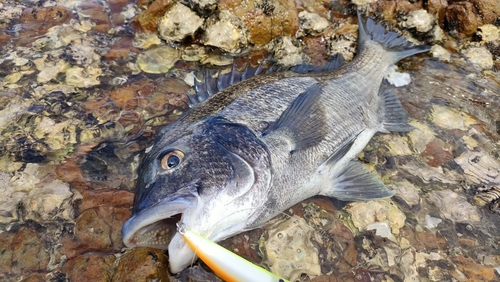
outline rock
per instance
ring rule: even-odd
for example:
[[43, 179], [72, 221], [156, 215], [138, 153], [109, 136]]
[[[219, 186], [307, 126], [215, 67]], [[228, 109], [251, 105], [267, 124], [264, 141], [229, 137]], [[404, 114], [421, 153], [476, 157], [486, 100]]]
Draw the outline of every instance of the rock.
[[484, 151], [477, 152], [473, 151], [467, 151], [462, 153], [459, 157], [455, 158], [456, 163], [463, 169], [465, 178], [471, 183], [479, 184], [484, 183], [500, 183], [500, 165], [495, 157], [492, 156]]
[[247, 42], [246, 33], [247, 31], [245, 25], [238, 17], [234, 16], [231, 12], [223, 10], [219, 14], [219, 19], [212, 18], [208, 19], [203, 41], [203, 44], [217, 47], [224, 51], [232, 53], [236, 53], [240, 52], [242, 48], [246, 47]]
[[475, 119], [465, 113], [453, 108], [439, 105], [433, 105], [431, 115], [431, 119], [434, 124], [443, 128], [450, 129], [456, 129], [466, 131], [471, 125], [479, 123]]
[[419, 32], [420, 32], [424, 33], [429, 31], [433, 28], [435, 20], [435, 18], [425, 10], [421, 9], [413, 11], [411, 11], [408, 15], [408, 17], [405, 23], [406, 27], [410, 28], [414, 28]]
[[195, 13], [190, 9], [184, 5], [179, 3], [176, 3], [167, 11], [163, 17], [159, 19], [158, 28], [159, 36], [163, 39], [167, 41], [167, 43], [179, 42], [183, 40], [186, 36], [191, 36], [200, 28], [204, 21], [204, 20]]
[[[158, 21], [165, 13], [175, 2], [171, 0], [154, 0], [153, 2], [147, 1], [143, 1], [147, 4], [151, 3], [145, 10], [138, 14], [136, 18], [132, 22], [132, 26], [136, 29], [142, 31], [156, 32], [158, 25]], [[138, 3], [138, 6], [141, 7], [141, 3]]]
[[443, 216], [448, 219], [452, 220], [453, 222], [472, 223], [476, 223], [480, 222], [481, 218], [478, 208], [470, 204], [465, 196], [461, 195], [449, 190], [444, 190], [442, 191], [435, 191], [429, 195], [429, 201], [435, 204], [438, 209]]
[[292, 38], [288, 37], [281, 37], [274, 40], [273, 41], [270, 48], [270, 52], [274, 53], [274, 58], [277, 59], [279, 64], [285, 66], [294, 66], [303, 63], [301, 48], [297, 46], [298, 44], [294, 42]]
[[470, 62], [482, 69], [492, 69], [494, 64], [493, 59], [493, 57], [489, 50], [485, 47], [471, 47], [462, 52], [464, 53], [464, 54]]
[[99, 85], [101, 83], [98, 78], [102, 73], [102, 71], [100, 67], [96, 65], [92, 65], [85, 68], [74, 66], [66, 70], [66, 84], [81, 88], [87, 88]]
[[477, 11], [477, 15], [482, 24], [495, 24], [495, 20], [496, 22], [500, 16], [500, 6], [498, 2], [498, 0], [472, 0], [470, 1], [474, 7], [474, 11]]
[[352, 0], [352, 3], [356, 4], [358, 6], [366, 5], [374, 3], [378, 1], [379, 0]]
[[171, 281], [168, 271], [168, 259], [162, 250], [147, 248], [135, 248], [123, 254], [119, 259], [117, 267], [112, 277], [111, 281], [122, 282], [138, 282], [159, 281], [166, 282]]
[[121, 235], [121, 228], [124, 222], [129, 218], [131, 213], [129, 208], [117, 208], [106, 206], [101, 206], [86, 210], [82, 214], [77, 217], [73, 236], [67, 235], [60, 240], [62, 245], [61, 253], [69, 259], [71, 259], [87, 251], [115, 252], [119, 251], [123, 246]]
[[431, 48], [430, 52], [432, 56], [444, 62], [450, 62], [451, 60], [451, 53], [440, 45], [433, 45]]
[[299, 21], [298, 14], [294, 0], [287, 0], [277, 1], [275, 0], [262, 2], [253, 0], [225, 0], [219, 2], [219, 10], [226, 10], [230, 11], [243, 21], [248, 30], [248, 41], [259, 47], [262, 47], [274, 39], [281, 36], [294, 36], [299, 27]]
[[52, 80], [56, 80], [59, 73], [63, 73], [71, 66], [67, 62], [61, 59], [57, 60], [50, 60], [47, 54], [44, 54], [41, 58], [34, 60], [34, 64], [39, 72], [37, 76], [37, 83], [46, 83]]
[[389, 225], [393, 234], [397, 235], [400, 233], [399, 229], [405, 224], [406, 217], [391, 200], [385, 200], [362, 202], [355, 202], [351, 203], [346, 207], [346, 211], [351, 214], [352, 221], [359, 231], [365, 231], [368, 226], [376, 222], [387, 222]]
[[135, 35], [133, 45], [134, 47], [144, 49], [148, 49], [154, 47], [160, 46], [162, 42], [161, 40], [156, 33], [148, 32], [137, 32]]
[[90, 254], [84, 254], [77, 257], [66, 262], [63, 267], [62, 271], [70, 281], [101, 281], [103, 282], [110, 281], [112, 276], [113, 270], [113, 264], [115, 261], [115, 255], [94, 254]]
[[53, 6], [51, 7], [47, 7], [27, 8], [23, 9], [19, 22], [19, 34], [16, 38], [17, 44], [24, 45], [34, 41], [48, 32], [50, 28], [67, 23], [73, 18], [72, 13], [70, 10], [64, 7]]
[[44, 178], [44, 183], [36, 189], [33, 189], [27, 196], [23, 198], [22, 202], [25, 209], [26, 210], [25, 219], [30, 219], [39, 222], [49, 221], [57, 218], [69, 221], [73, 220], [73, 210], [71, 206], [71, 197], [73, 194], [70, 190], [69, 185], [57, 179], [51, 181]]
[[449, 33], [455, 35], [459, 37], [466, 37], [471, 35], [475, 33], [479, 24], [475, 13], [474, 12], [474, 7], [473, 3], [469, 2], [464, 2], [460, 2], [454, 3], [445, 8], [445, 12], [443, 24], [442, 28]]
[[304, 219], [296, 216], [293, 216], [285, 220], [275, 223], [271, 226], [267, 227], [267, 238], [262, 237], [259, 241], [259, 249], [265, 250], [263, 263], [269, 265], [271, 272], [294, 281], [299, 278], [302, 272], [313, 276], [321, 274], [321, 268], [319, 264], [318, 251], [310, 240], [314, 238], [314, 229], [308, 225]]
[[306, 11], [303, 11], [299, 13], [300, 24], [300, 28], [306, 33], [312, 34], [316, 34], [321, 32], [327, 28], [330, 24], [328, 20], [324, 18], [317, 14]]
[[177, 60], [179, 59], [180, 53], [177, 49], [169, 46], [161, 46], [147, 51], [139, 55], [137, 59], [137, 63], [142, 71], [149, 73], [159, 74], [168, 72], [174, 65]]
[[418, 205], [420, 201], [420, 196], [418, 192], [419, 191], [417, 187], [411, 183], [407, 181], [402, 181], [404, 182], [397, 182], [388, 184], [388, 187], [396, 193], [395, 197], [397, 197], [403, 199], [406, 203], [407, 204], [412, 207]]
[[482, 42], [488, 42], [495, 41], [500, 39], [500, 28], [499, 28], [494, 25], [490, 24], [485, 24], [487, 25], [480, 26], [478, 29], [478, 33], [477, 33], [480, 37]]
[[12, 250], [11, 254], [12, 254], [10, 263], [7, 264], [11, 266], [11, 271], [15, 273], [24, 273], [30, 271], [45, 271], [49, 262], [49, 255], [46, 250], [41, 237], [38, 232], [33, 229], [26, 227], [22, 227], [12, 238], [11, 245], [4, 246]]

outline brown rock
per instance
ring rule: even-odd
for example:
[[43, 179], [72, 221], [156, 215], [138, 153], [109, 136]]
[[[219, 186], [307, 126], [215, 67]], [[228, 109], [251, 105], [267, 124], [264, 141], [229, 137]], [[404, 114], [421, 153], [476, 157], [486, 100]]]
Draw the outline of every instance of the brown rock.
[[27, 277], [24, 279], [20, 281], [22, 282], [43, 282], [47, 281], [46, 277], [46, 273], [35, 273], [31, 274]]
[[0, 273], [10, 273], [11, 271], [12, 254], [13, 254], [12, 246], [12, 242], [14, 235], [13, 233], [9, 232], [2, 232], [4, 233], [0, 233]]
[[451, 261], [455, 263], [458, 269], [466, 276], [468, 281], [496, 281], [498, 277], [496, 276], [494, 267], [490, 266], [485, 266], [481, 264], [475, 262], [471, 257], [456, 256], [454, 257], [450, 257]]
[[123, 246], [121, 238], [121, 228], [124, 222], [129, 218], [131, 213], [129, 208], [118, 208], [103, 206], [85, 210], [76, 220], [74, 236], [66, 236], [61, 239], [62, 246], [61, 253], [71, 259], [87, 251], [95, 251], [106, 252], [119, 251]]
[[112, 277], [112, 281], [129, 282], [136, 282], [159, 281], [166, 282], [170, 281], [168, 270], [168, 260], [163, 251], [161, 250], [149, 248], [134, 248], [122, 256], [119, 260], [118, 266]]
[[327, 58], [328, 57], [327, 52], [325, 41], [322, 37], [305, 37], [304, 40], [305, 45], [304, 52], [307, 55], [311, 58], [311, 62], [308, 64], [314, 65], [321, 66], [327, 63], [326, 57]]
[[65, 273], [69, 281], [97, 281], [95, 282], [104, 281], [110, 281], [112, 275], [113, 269], [113, 264], [115, 260], [115, 255], [91, 254], [84, 254], [68, 261], [64, 265], [61, 272]]
[[17, 44], [22, 45], [28, 44], [43, 36], [51, 27], [65, 23], [70, 21], [73, 13], [64, 7], [53, 6], [51, 7], [27, 8], [23, 10], [20, 20], [21, 27], [17, 42]]
[[459, 2], [451, 5], [446, 8], [443, 22], [441, 27], [446, 31], [451, 34], [455, 34], [460, 37], [466, 37], [471, 35], [475, 33], [479, 24], [475, 13], [473, 4], [469, 2]]
[[421, 154], [422, 156], [426, 158], [427, 162], [428, 165], [434, 167], [438, 167], [450, 160], [453, 159], [452, 153], [448, 151], [443, 148], [439, 143], [435, 141], [432, 141], [427, 144], [425, 149]]
[[140, 51], [133, 46], [133, 38], [129, 37], [125, 37], [120, 39], [112, 46], [111, 47], [108, 52], [104, 57], [105, 60], [114, 61], [118, 59], [122, 60], [126, 60], [128, 56], [132, 53], [140, 53]]
[[49, 256], [45, 249], [40, 235], [33, 229], [26, 227], [22, 227], [14, 236], [12, 239], [12, 258], [10, 263], [12, 272], [19, 273], [29, 271], [37, 271], [46, 270], [49, 260]]
[[418, 251], [433, 251], [438, 249], [443, 250], [447, 248], [447, 243], [445, 238], [437, 236], [433, 234], [424, 232], [414, 232], [409, 226], [405, 225], [400, 229], [401, 235], [408, 240], [413, 247]]
[[[166, 11], [175, 3], [171, 0], [155, 0], [151, 4], [132, 21], [132, 26], [136, 29], [146, 31], [156, 32], [159, 18], [163, 16]], [[146, 4], [147, 1], [141, 1], [136, 4], [140, 7]]]
[[431, 14], [436, 15], [440, 14], [441, 11], [448, 6], [448, 4], [447, 0], [426, 0], [428, 1], [424, 2], [424, 8]]
[[478, 20], [482, 23], [479, 25], [489, 24], [493, 24], [500, 16], [500, 2], [497, 0], [470, 0], [475, 9]]
[[299, 25], [299, 20], [297, 11], [295, 7], [295, 1], [289, 0], [279, 0], [267, 1], [265, 5], [256, 5], [255, 1], [232, 0], [221, 0], [219, 3], [219, 10], [228, 10], [243, 20], [249, 31], [249, 40], [257, 46], [263, 46], [275, 38], [282, 36], [293, 36], [298, 29]]
[[84, 192], [81, 192], [83, 197], [83, 202], [79, 206], [79, 210], [83, 212], [85, 210], [101, 206], [121, 207], [128, 208], [132, 206], [134, 198], [134, 193], [124, 190], [93, 190], [89, 189]]
[[82, 1], [78, 6], [78, 8], [82, 14], [88, 15], [90, 21], [96, 25], [92, 27], [92, 30], [103, 33], [107, 33], [110, 27], [110, 22], [109, 15], [105, 12], [106, 10], [103, 5], [96, 1]]

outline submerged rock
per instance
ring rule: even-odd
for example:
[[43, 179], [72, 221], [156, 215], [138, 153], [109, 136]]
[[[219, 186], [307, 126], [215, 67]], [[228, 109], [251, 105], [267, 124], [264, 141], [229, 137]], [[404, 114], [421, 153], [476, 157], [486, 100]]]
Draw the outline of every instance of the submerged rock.
[[170, 43], [182, 41], [185, 37], [193, 35], [203, 23], [205, 21], [190, 9], [184, 5], [177, 2], [175, 5], [171, 7], [159, 21], [158, 24], [158, 28], [159, 36], [163, 39]]

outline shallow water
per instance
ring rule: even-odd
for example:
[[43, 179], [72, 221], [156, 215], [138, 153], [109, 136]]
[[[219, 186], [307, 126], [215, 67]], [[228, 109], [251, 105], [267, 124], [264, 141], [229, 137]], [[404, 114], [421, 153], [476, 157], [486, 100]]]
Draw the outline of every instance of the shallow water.
[[[135, 171], [146, 147], [151, 145], [157, 128], [173, 120], [187, 109], [185, 92], [190, 88], [184, 80], [190, 71], [201, 69], [195, 62], [180, 61], [166, 74], [147, 74], [136, 65], [138, 55], [146, 52], [133, 44], [137, 33], [128, 26], [132, 16], [138, 13], [137, 7], [126, 1], [87, 2], [49, 1], [37, 9], [31, 9], [32, 3], [3, 1], [0, 8], [4, 20], [0, 22], [0, 246], [0, 279], [7, 281], [110, 281], [183, 280], [196, 281], [217, 280], [214, 276], [196, 264], [174, 279], [167, 271], [167, 257], [163, 251], [141, 248], [126, 251], [121, 242], [121, 225], [129, 217], [133, 198]], [[250, 260], [302, 281], [449, 281], [498, 281], [500, 262], [500, 231], [499, 185], [500, 181], [499, 146], [500, 128], [500, 76], [493, 70], [480, 72], [455, 54], [450, 63], [444, 63], [423, 54], [400, 62], [401, 69], [411, 74], [412, 84], [395, 89], [409, 115], [415, 130], [407, 134], [378, 134], [358, 157], [397, 194], [392, 199], [365, 203], [346, 203], [318, 197], [297, 205], [263, 228], [236, 236], [221, 243]], [[293, 239], [292, 252], [277, 253], [272, 250], [289, 243], [280, 241], [284, 234]], [[214, 62], [231, 61], [231, 56], [216, 54], [208, 56]], [[258, 52], [252, 52], [251, 60], [263, 55]]]

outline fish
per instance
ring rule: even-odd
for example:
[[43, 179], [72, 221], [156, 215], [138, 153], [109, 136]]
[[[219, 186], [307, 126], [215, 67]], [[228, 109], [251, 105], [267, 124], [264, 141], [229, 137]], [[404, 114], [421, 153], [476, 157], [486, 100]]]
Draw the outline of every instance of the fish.
[[255, 281], [266, 282], [289, 282], [289, 281], [279, 276], [274, 274], [263, 268], [254, 264], [221, 246], [196, 233], [186, 229], [181, 225], [178, 226], [178, 231], [187, 243], [200, 258], [202, 260], [224, 281], [231, 282], [251, 282]]
[[178, 231], [171, 239], [166, 236], [169, 229], [168, 219], [176, 218], [182, 226], [209, 240], [217, 242], [245, 231], [260, 227], [279, 213], [308, 198], [321, 195], [345, 201], [365, 201], [390, 197], [395, 194], [361, 164], [354, 160], [376, 133], [407, 132], [414, 128], [408, 124], [408, 116], [396, 95], [387, 87], [383, 86], [385, 73], [397, 62], [406, 57], [428, 51], [430, 46], [413, 44], [395, 32], [389, 32], [369, 18], [364, 22], [358, 12], [359, 31], [356, 57], [346, 65], [338, 55], [323, 67], [300, 65], [289, 70], [262, 74], [260, 69], [248, 69], [242, 72], [236, 71], [196, 84], [197, 94], [190, 96], [191, 108], [175, 121], [160, 130], [156, 139], [145, 155], [138, 169], [137, 190], [131, 218], [123, 224], [122, 233], [124, 245], [130, 248], [144, 246], [168, 250], [170, 271], [175, 274], [191, 265], [195, 254]]

